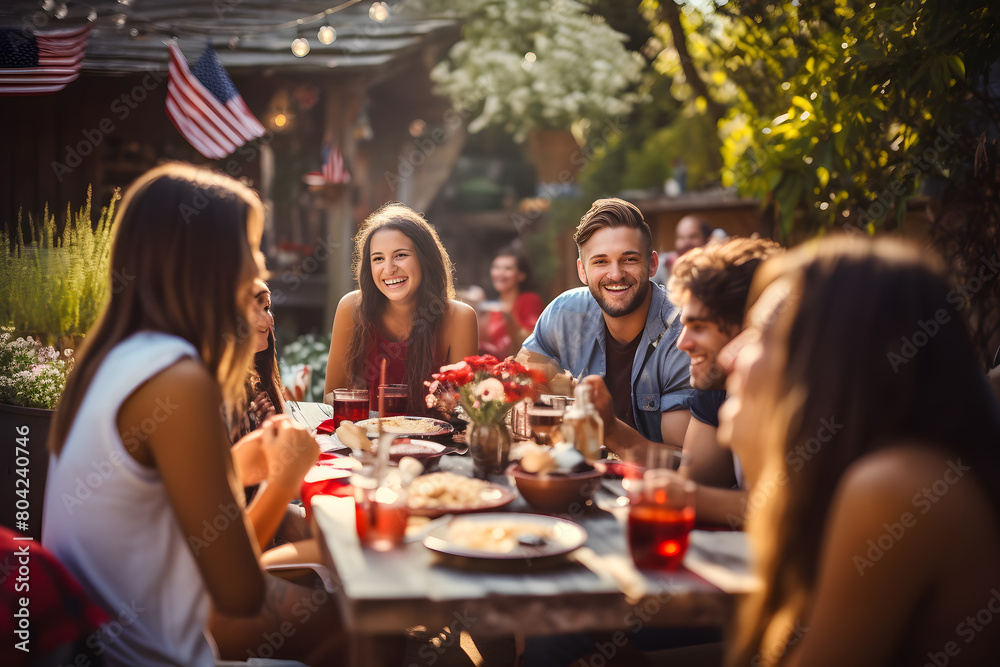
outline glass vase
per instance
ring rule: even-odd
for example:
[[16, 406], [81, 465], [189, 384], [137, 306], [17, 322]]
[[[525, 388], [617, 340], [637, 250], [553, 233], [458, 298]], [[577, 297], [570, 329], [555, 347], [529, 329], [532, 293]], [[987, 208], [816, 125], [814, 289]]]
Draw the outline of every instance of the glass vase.
[[512, 434], [508, 425], [503, 422], [496, 422], [482, 423], [470, 422], [466, 430], [466, 437], [473, 463], [474, 474], [476, 478], [486, 479], [491, 475], [503, 474], [508, 464], [508, 460], [512, 439]]

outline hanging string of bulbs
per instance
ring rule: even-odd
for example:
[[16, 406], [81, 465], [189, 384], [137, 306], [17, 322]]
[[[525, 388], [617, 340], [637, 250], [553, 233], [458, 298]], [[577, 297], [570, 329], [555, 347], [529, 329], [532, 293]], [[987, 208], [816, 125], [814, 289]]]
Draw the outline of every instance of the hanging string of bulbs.
[[[129, 33], [134, 39], [145, 33], [154, 33], [173, 37], [179, 33], [202, 34], [209, 37], [221, 33], [230, 33], [229, 46], [234, 49], [242, 38], [294, 28], [299, 28], [297, 36], [290, 44], [291, 52], [298, 58], [306, 57], [312, 48], [305, 34], [305, 26], [322, 21], [315, 38], [323, 45], [330, 45], [337, 40], [337, 32], [328, 19], [331, 15], [355, 5], [364, 0], [349, 0], [311, 15], [276, 24], [256, 27], [251, 30], [241, 27], [214, 24], [209, 28], [194, 22], [169, 23], [163, 22], [142, 22], [141, 28], [122, 11], [116, 11], [102, 16], [89, 4], [69, 1], [41, 0], [40, 7], [45, 13], [59, 20], [66, 18], [69, 13], [68, 4], [75, 4], [88, 8], [87, 20], [92, 23], [104, 18], [109, 18], [116, 29], [123, 29], [130, 23]], [[378, 23], [384, 22], [391, 16], [388, 2], [376, 1], [370, 5], [368, 15], [371, 20]], [[122, 9], [130, 7], [135, 0], [117, 0]]]

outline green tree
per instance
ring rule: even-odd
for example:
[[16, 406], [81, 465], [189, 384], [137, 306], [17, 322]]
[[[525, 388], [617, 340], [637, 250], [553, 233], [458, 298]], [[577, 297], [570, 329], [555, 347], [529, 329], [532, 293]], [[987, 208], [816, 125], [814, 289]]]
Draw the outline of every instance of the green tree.
[[[816, 0], [809, 2], [732, 2], [716, 5], [644, 0], [643, 7], [666, 45], [658, 58], [660, 71], [669, 71], [687, 90], [686, 95], [675, 86], [674, 94], [716, 119], [723, 146], [723, 182], [763, 201], [776, 237], [789, 242], [834, 230], [868, 234], [899, 227], [906, 214], [907, 203], [917, 193], [931, 197], [932, 239], [951, 265], [958, 285], [981, 283], [976, 272], [1000, 250], [997, 175], [997, 101], [989, 95], [990, 69], [1000, 58], [1000, 16], [994, 2]], [[995, 278], [989, 284], [966, 296], [976, 337], [984, 356], [1000, 330], [996, 311], [1000, 289]]]

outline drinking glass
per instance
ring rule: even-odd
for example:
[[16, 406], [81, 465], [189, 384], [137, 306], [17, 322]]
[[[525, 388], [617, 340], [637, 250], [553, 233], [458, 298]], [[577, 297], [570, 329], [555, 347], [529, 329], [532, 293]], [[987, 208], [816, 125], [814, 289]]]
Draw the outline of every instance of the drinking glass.
[[553, 438], [561, 425], [564, 413], [564, 409], [541, 405], [530, 405], [527, 409], [527, 419], [532, 435], [537, 443], [547, 445], [553, 444]]
[[384, 398], [384, 414], [380, 414], [380, 417], [385, 417], [402, 416], [407, 414], [407, 410], [409, 394], [409, 387], [404, 384], [386, 384], [378, 386], [378, 390]]
[[342, 421], [358, 422], [368, 418], [369, 408], [369, 394], [367, 389], [343, 389], [334, 389], [332, 397], [334, 428], [338, 428]]
[[676, 471], [681, 461], [681, 453], [663, 446], [649, 448], [647, 455], [647, 467], [642, 476], [641, 483], [631, 485], [629, 491], [630, 497], [627, 536], [629, 547], [634, 562], [639, 569], [674, 570], [680, 566], [689, 544], [689, 535], [695, 523], [695, 483], [684, 478]]
[[361, 544], [377, 551], [388, 551], [402, 544], [410, 512], [408, 504], [408, 494], [399, 474], [394, 470], [388, 472], [380, 484], [371, 474], [371, 469], [351, 475], [351, 484], [354, 490], [356, 513], [356, 527]]

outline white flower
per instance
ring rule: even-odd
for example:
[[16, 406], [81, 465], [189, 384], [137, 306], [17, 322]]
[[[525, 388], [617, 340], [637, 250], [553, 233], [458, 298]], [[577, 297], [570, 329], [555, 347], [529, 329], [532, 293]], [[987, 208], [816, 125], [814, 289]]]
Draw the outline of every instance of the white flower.
[[[435, 66], [430, 74], [440, 92], [449, 96], [457, 108], [467, 111], [482, 108], [469, 122], [469, 132], [475, 132], [491, 124], [511, 128], [517, 141], [523, 140], [532, 129], [567, 129], [576, 121], [587, 118], [595, 127], [610, 116], [628, 111], [641, 97], [626, 91], [638, 79], [644, 66], [642, 58], [626, 49], [624, 36], [614, 31], [605, 21], [588, 16], [586, 6], [573, 0], [540, 3], [535, 0], [466, 0], [464, 4], [470, 16], [463, 30], [463, 39], [451, 48], [447, 60]], [[526, 68], [525, 56], [529, 51], [536, 56]], [[569, 104], [561, 98], [571, 94], [574, 98]], [[482, 90], [486, 81], [488, 95]], [[591, 67], [595, 59], [601, 64]]]
[[498, 379], [490, 377], [485, 379], [474, 387], [472, 391], [473, 395], [482, 402], [486, 402], [500, 400], [504, 400], [505, 394], [503, 384]]

